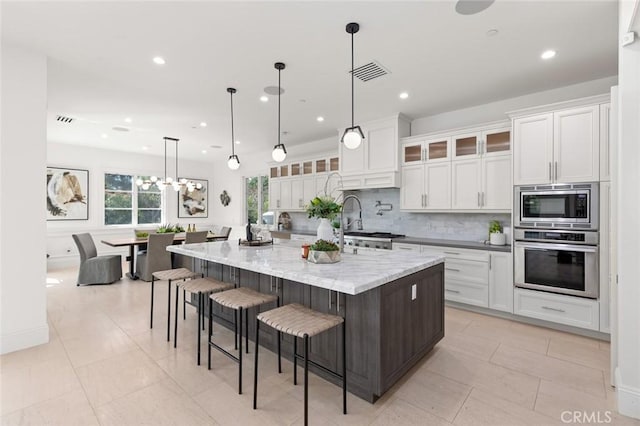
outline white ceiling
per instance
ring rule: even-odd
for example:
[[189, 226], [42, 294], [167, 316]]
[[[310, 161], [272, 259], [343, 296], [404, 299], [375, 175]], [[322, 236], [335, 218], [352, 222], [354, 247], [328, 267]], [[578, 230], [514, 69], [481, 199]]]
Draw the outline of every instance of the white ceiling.
[[[2, 2], [2, 40], [45, 53], [49, 59], [49, 141], [130, 151], [161, 153], [163, 135], [180, 138], [180, 156], [201, 160], [230, 155], [230, 122], [228, 86], [238, 88], [234, 96], [237, 154], [272, 147], [277, 137], [277, 98], [271, 96], [268, 104], [258, 101], [266, 86], [278, 85], [274, 61], [283, 61], [288, 66], [282, 73], [282, 130], [290, 132], [282, 141], [289, 146], [331, 136], [350, 119], [350, 37], [345, 31], [346, 22], [356, 21], [362, 27], [355, 37], [356, 66], [376, 59], [392, 73], [367, 83], [356, 81], [356, 121], [366, 121], [400, 112], [415, 118], [617, 74], [617, 2], [612, 1], [496, 1], [487, 11], [466, 17], [455, 12], [455, 2], [183, 2]], [[558, 51], [556, 59], [542, 62], [539, 54], [548, 47]], [[72, 124], [60, 124], [54, 120], [57, 113], [77, 118]], [[154, 56], [165, 57], [167, 64], [161, 67], [151, 62]], [[113, 126], [130, 126], [129, 133], [112, 131]], [[398, 93], [408, 91], [410, 99], [400, 101]], [[495, 37], [485, 35], [491, 28], [500, 30]], [[317, 115], [325, 116], [323, 124], [316, 121]], [[205, 129], [198, 126], [202, 120], [209, 124]], [[132, 117], [132, 124], [124, 123], [124, 117]]]

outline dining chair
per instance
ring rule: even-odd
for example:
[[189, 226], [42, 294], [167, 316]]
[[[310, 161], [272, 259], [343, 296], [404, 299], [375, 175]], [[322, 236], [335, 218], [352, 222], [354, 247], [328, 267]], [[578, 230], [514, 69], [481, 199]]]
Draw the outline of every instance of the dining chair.
[[79, 251], [81, 261], [78, 276], [77, 285], [86, 284], [110, 284], [122, 278], [122, 262], [121, 255], [106, 255], [98, 256], [96, 247], [90, 233], [85, 233], [81, 234], [73, 234], [72, 237]]
[[[193, 257], [177, 254], [174, 253], [173, 260], [173, 268], [185, 268], [193, 270], [193, 264], [195, 260]], [[207, 241], [208, 230], [203, 231], [187, 232], [185, 238], [185, 244], [198, 243], [202, 243]]]
[[171, 260], [171, 253], [165, 249], [173, 243], [174, 233], [165, 233], [163, 234], [150, 234], [147, 246], [147, 251], [143, 253], [138, 253], [136, 260], [136, 275], [143, 280], [148, 282], [152, 280], [152, 275], [154, 272], [172, 269]]
[[220, 229], [218, 236], [216, 236], [215, 241], [221, 241], [228, 240], [231, 231], [231, 227], [222, 226]]

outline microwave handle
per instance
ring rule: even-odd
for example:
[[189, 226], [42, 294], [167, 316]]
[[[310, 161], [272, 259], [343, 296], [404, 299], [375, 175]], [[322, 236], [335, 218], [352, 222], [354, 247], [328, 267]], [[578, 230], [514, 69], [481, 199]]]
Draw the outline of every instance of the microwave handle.
[[536, 243], [520, 242], [516, 242], [516, 247], [523, 248], [529, 250], [543, 251], [556, 250], [565, 250], [576, 251], [588, 253], [597, 253], [598, 248], [594, 246], [582, 245], [561, 244], [555, 243]]

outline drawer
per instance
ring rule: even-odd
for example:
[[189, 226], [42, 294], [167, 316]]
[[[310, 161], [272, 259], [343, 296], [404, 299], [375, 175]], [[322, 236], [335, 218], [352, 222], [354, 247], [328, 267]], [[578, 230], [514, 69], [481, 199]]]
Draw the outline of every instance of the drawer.
[[488, 276], [489, 270], [488, 263], [482, 262], [457, 259], [451, 259], [447, 257], [445, 263], [445, 281], [448, 282], [450, 280], [461, 281], [488, 286]]
[[421, 245], [402, 243], [397, 243], [393, 242], [392, 245], [392, 249], [395, 251], [404, 251], [421, 252]]
[[429, 250], [438, 251], [446, 256], [447, 260], [452, 259], [462, 259], [488, 263], [489, 259], [489, 253], [484, 250], [479, 250], [456, 248], [447, 247], [429, 246], [424, 246], [422, 250]]
[[593, 330], [599, 330], [599, 304], [597, 300], [586, 299], [582, 298], [555, 294], [517, 288], [514, 291], [514, 313], [520, 315]]
[[456, 280], [447, 279], [445, 283], [445, 299], [477, 306], [488, 307], [488, 286], [484, 285], [458, 281]]

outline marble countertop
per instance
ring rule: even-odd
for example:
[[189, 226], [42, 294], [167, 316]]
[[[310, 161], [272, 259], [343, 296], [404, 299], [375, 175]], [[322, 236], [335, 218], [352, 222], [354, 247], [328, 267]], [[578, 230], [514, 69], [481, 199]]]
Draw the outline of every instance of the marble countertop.
[[259, 247], [245, 247], [229, 241], [167, 246], [168, 251], [205, 260], [298, 282], [353, 295], [359, 294], [384, 284], [444, 262], [444, 256], [409, 256], [404, 252], [388, 251], [368, 251], [357, 254], [342, 253], [342, 261], [334, 264], [313, 264], [301, 258], [301, 250], [299, 244], [276, 244]]
[[452, 240], [427, 238], [409, 237], [404, 237], [400, 238], [393, 239], [393, 243], [401, 243], [423, 245], [428, 245], [445, 247], [474, 249], [481, 250], [505, 252], [511, 252], [511, 245], [502, 245], [502, 246], [487, 244], [477, 241]]

